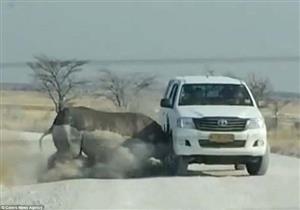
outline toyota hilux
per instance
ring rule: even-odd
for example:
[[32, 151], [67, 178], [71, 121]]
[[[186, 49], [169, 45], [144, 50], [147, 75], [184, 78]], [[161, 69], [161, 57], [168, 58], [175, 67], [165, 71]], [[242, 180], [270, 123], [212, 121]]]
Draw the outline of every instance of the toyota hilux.
[[190, 163], [217, 164], [231, 164], [237, 168], [245, 167], [250, 175], [264, 175], [267, 171], [269, 160], [269, 146], [267, 140], [267, 134], [264, 119], [250, 90], [245, 82], [234, 78], [219, 76], [185, 76], [183, 77], [177, 77], [169, 81], [163, 98], [160, 103], [161, 107], [160, 114], [160, 122], [163, 129], [167, 134], [172, 150], [168, 158], [168, 163], [172, 172], [176, 174], [185, 174]]

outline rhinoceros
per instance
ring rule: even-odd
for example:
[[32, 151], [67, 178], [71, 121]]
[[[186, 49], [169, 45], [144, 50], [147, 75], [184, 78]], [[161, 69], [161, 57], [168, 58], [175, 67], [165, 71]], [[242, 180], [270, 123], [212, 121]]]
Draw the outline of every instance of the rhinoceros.
[[[137, 142], [144, 143], [151, 146], [151, 152], [148, 152], [147, 157], [153, 157], [158, 159], [162, 159], [167, 155], [169, 146], [166, 136], [161, 127], [158, 123], [149, 117], [139, 113], [119, 112], [106, 112], [94, 110], [86, 107], [72, 107], [68, 108], [65, 108], [58, 113], [52, 125], [48, 131], [43, 134], [39, 141], [41, 148], [43, 136], [44, 137], [49, 134], [52, 134], [53, 140], [58, 151], [49, 159], [48, 167], [52, 167], [55, 161], [60, 158], [71, 158], [69, 159], [80, 157], [83, 151], [91, 162], [104, 160], [107, 155], [106, 154], [112, 153], [115, 148], [121, 145], [130, 148], [128, 149], [136, 148]], [[97, 142], [97, 138], [90, 138], [91, 135], [98, 131], [107, 131], [124, 137], [123, 139], [113, 138], [110, 143], [101, 146], [101, 143]]]

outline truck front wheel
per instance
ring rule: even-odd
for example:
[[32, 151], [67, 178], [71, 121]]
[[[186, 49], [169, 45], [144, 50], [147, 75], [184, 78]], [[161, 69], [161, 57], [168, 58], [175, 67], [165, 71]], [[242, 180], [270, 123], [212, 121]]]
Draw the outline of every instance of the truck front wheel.
[[170, 175], [175, 176], [173, 175], [177, 175], [181, 176], [186, 175], [188, 167], [188, 163], [189, 165], [187, 158], [186, 158], [183, 156], [178, 156], [173, 153], [170, 157], [169, 155], [167, 162], [166, 160], [167, 169]]
[[188, 164], [189, 164], [187, 158], [186, 158], [183, 156], [178, 156], [177, 159], [176, 175], [182, 176], [187, 174]]
[[257, 176], [264, 175], [266, 173], [268, 168], [269, 162], [270, 148], [268, 144], [267, 149], [265, 155], [261, 156], [258, 161], [254, 162], [252, 162], [246, 163], [246, 167], [249, 174], [252, 175], [259, 175]]

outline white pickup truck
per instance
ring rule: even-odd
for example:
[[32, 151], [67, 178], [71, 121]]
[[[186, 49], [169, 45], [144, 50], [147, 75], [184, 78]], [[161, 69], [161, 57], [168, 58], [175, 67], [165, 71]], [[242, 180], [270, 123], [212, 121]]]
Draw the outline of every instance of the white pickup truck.
[[264, 175], [268, 167], [270, 150], [267, 141], [266, 127], [264, 120], [250, 91], [245, 82], [233, 78], [216, 76], [188, 76], [184, 77], [180, 77], [170, 80], [161, 102], [160, 119], [163, 130], [167, 133], [172, 146], [172, 151], [167, 161], [173, 174], [185, 174], [189, 163], [220, 164], [234, 164], [237, 170], [245, 165], [247, 170], [250, 175]]

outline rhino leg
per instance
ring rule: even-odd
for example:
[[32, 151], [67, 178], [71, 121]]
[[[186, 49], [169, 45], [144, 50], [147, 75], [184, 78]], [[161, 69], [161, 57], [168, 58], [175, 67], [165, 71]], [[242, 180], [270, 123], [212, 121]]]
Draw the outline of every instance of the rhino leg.
[[57, 149], [58, 153], [64, 154], [64, 153], [71, 156], [75, 158], [79, 156], [81, 152], [81, 148], [82, 138], [81, 132], [79, 131], [75, 128], [69, 125], [55, 125], [53, 128], [53, 133], [52, 131], [53, 139], [54, 143]]
[[81, 150], [81, 133], [75, 128], [69, 125], [54, 125], [53, 127], [52, 134], [54, 143], [57, 149], [57, 152], [51, 155], [48, 160], [48, 169], [54, 168], [57, 163], [63, 163], [67, 160], [71, 160], [76, 158], [80, 156]]

